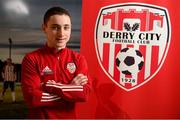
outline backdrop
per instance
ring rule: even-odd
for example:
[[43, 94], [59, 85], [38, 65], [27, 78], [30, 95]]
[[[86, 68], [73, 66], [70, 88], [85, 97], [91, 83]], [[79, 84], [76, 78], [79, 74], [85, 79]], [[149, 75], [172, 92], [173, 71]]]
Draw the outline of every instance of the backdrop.
[[178, 1], [168, 0], [109, 0], [83, 0], [82, 13], [81, 46], [80, 52], [86, 57], [89, 67], [90, 74], [93, 80], [93, 90], [87, 103], [79, 103], [77, 109], [79, 118], [180, 118], [180, 75], [178, 70], [180, 66], [180, 60], [179, 56], [180, 48], [179, 46], [180, 42], [179, 38], [180, 18]]

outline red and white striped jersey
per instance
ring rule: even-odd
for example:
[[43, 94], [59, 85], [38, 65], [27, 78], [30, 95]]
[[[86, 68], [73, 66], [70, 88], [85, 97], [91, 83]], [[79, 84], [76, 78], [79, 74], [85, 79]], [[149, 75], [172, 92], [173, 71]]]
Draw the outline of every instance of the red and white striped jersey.
[[14, 65], [6, 65], [3, 70], [2, 75], [2, 76], [5, 82], [6, 81], [15, 81], [16, 80], [16, 76], [15, 69]]
[[[91, 89], [91, 80], [88, 74], [88, 69], [87, 64], [85, 58], [81, 55], [67, 48], [65, 48], [58, 52], [54, 48], [50, 48], [46, 45], [44, 47], [26, 55], [23, 60], [22, 65], [22, 88], [25, 100], [28, 104], [30, 109], [30, 118], [44, 118], [48, 119], [69, 118], [76, 118], [75, 107], [76, 102], [81, 101], [86, 101], [88, 95]], [[88, 76], [88, 82], [85, 86], [71, 85], [69, 84], [76, 75], [81, 73]]]

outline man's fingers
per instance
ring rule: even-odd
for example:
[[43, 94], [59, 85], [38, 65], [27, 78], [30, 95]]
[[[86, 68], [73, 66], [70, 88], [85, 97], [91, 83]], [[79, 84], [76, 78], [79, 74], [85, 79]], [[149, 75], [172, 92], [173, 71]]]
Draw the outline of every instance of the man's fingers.
[[87, 79], [87, 76], [84, 76], [83, 74], [79, 74], [72, 80], [76, 80], [74, 81], [78, 80], [77, 81], [81, 79]]
[[85, 85], [86, 84], [88, 80], [87, 76], [82, 75], [84, 74], [79, 74], [72, 80], [71, 84], [80, 85]]
[[83, 85], [87, 84], [88, 80], [87, 78], [86, 80], [82, 80], [80, 84], [80, 85], [84, 86]]
[[85, 76], [83, 74], [79, 74], [73, 79], [80, 79]]
[[87, 83], [88, 79], [86, 78], [81, 78], [77, 79], [72, 79], [74, 80], [70, 83], [74, 84], [79, 85], [86, 83]]

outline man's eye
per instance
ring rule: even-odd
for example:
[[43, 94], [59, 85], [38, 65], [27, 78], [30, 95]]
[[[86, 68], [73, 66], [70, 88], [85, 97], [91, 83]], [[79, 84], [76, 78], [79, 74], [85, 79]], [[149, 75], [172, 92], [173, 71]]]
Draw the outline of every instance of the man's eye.
[[56, 26], [52, 26], [51, 29], [54, 30], [58, 30], [58, 27]]
[[57, 27], [50, 27], [53, 29], [57, 29]]
[[65, 26], [64, 28], [65, 30], [69, 30], [71, 28], [69, 26]]

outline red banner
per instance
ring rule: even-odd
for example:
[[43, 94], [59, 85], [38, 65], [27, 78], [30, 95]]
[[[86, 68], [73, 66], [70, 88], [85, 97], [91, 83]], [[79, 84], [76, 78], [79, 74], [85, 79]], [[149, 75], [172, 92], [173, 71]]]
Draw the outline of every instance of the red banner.
[[77, 108], [79, 118], [180, 118], [180, 89], [179, 91], [180, 84], [178, 70], [180, 66], [180, 59], [178, 56], [180, 50], [179, 46], [180, 42], [178, 38], [180, 23], [179, 24], [180, 17], [178, 3], [168, 0], [151, 1], [137, 0], [132, 1], [132, 0], [83, 0], [82, 13], [81, 50], [80, 52], [85, 55], [89, 66], [89, 70], [93, 80], [93, 91], [87, 103], [79, 104], [78, 109]]

